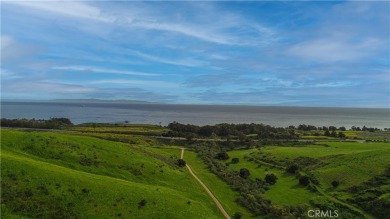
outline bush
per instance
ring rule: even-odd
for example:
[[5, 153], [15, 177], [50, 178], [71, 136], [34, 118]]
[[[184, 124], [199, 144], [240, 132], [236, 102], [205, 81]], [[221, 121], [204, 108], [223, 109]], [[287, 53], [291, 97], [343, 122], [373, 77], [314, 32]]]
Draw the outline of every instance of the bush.
[[244, 168], [240, 169], [240, 177], [245, 178], [243, 179], [247, 179], [250, 175], [250, 171], [248, 169]]
[[307, 176], [301, 176], [299, 179], [299, 183], [304, 186], [305, 186], [309, 185], [310, 181], [309, 177]]
[[337, 188], [339, 186], [339, 182], [337, 181], [332, 181], [332, 183], [331, 183], [334, 188]]
[[239, 162], [239, 158], [232, 158], [232, 159], [231, 163], [234, 164], [238, 163]]
[[276, 174], [275, 176], [272, 172], [271, 174], [267, 174], [265, 177], [265, 180], [268, 184], [273, 185], [276, 183], [277, 179]]
[[178, 159], [177, 161], [177, 165], [180, 167], [185, 167], [186, 166], [186, 162], [182, 159]]
[[221, 152], [217, 154], [216, 159], [223, 160], [228, 160], [229, 158], [228, 154], [225, 152]]
[[294, 164], [290, 165], [286, 170], [286, 172], [290, 173], [295, 174], [299, 168], [298, 165]]
[[138, 206], [139, 208], [143, 208], [145, 205], [146, 207], [147, 201], [144, 199], [140, 201]]

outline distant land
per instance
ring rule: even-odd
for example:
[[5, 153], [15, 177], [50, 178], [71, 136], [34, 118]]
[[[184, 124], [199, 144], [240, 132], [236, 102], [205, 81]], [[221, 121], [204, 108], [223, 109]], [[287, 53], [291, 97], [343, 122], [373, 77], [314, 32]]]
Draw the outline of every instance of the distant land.
[[294, 107], [301, 108], [299, 107], [308, 108], [333, 108], [338, 109], [336, 108], [355, 109], [390, 109], [386, 107], [365, 107], [343, 106], [318, 106], [312, 105], [314, 106], [308, 105], [285, 105], [271, 104], [251, 103], [253, 104], [247, 103], [202, 103], [169, 103], [165, 102], [145, 101], [140, 100], [118, 99], [101, 99], [91, 98], [89, 99], [49, 99], [45, 100], [27, 99], [1, 99], [1, 102], [34, 103], [107, 103], [136, 104], [159, 104], [168, 105], [203, 106], [236, 106], [259, 107]]
[[163, 104], [159, 102], [154, 102], [135, 100], [129, 100], [123, 99], [113, 100], [109, 100], [90, 98], [92, 99], [61, 99], [41, 100], [21, 99], [3, 99], [0, 101], [5, 102], [44, 102], [67, 103], [129, 103], [134, 104], [138, 103], [143, 104], [149, 104], [147, 103], [154, 104]]

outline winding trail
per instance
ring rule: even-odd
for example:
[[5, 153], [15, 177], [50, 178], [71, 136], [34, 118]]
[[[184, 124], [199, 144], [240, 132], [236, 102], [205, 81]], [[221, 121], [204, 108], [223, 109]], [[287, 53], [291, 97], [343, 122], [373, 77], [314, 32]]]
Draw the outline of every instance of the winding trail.
[[[226, 219], [231, 219], [231, 218], [227, 212], [225, 210], [221, 204], [218, 200], [212, 193], [206, 185], [194, 174], [191, 168], [187, 163], [186, 166], [190, 173], [198, 182], [206, 191], [208, 194], [210, 196], [217, 206]], [[182, 160], [184, 156], [184, 152], [185, 148], [181, 148], [181, 153], [180, 157]]]

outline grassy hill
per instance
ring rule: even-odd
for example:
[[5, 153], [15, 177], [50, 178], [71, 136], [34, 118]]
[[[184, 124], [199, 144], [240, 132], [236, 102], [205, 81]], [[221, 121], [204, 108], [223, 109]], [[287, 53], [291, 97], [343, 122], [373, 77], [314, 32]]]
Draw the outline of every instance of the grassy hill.
[[222, 217], [215, 205], [203, 190], [186, 171], [173, 165], [173, 159], [159, 159], [158, 153], [154, 157], [151, 151], [144, 151], [141, 144], [136, 147], [126, 144], [89, 137], [66, 133], [50, 132], [27, 132], [2, 129], [2, 149], [1, 153], [2, 165], [2, 218], [14, 217], [19, 218], [23, 216], [38, 218], [111, 218], [115, 217], [122, 218], [218, 218]]
[[[254, 208], [247, 208], [251, 204], [256, 202], [264, 205], [263, 211], [271, 211], [257, 213], [256, 218], [269, 217], [286, 213], [284, 218], [294, 218], [293, 213], [305, 217], [307, 209], [340, 209], [340, 218], [382, 218], [389, 214], [390, 204], [390, 144], [385, 142], [351, 142], [334, 139], [325, 139], [312, 143], [304, 141], [283, 145], [262, 144], [252, 149], [242, 149], [245, 142], [234, 141], [228, 142], [210, 140], [196, 141], [167, 139], [163, 140], [147, 137], [167, 132], [167, 129], [152, 125], [132, 125], [88, 124], [84, 126], [74, 126], [66, 130], [51, 130], [47, 131], [6, 129], [1, 130], [1, 203], [2, 218], [223, 218], [218, 208], [200, 185], [192, 177], [186, 168], [177, 167], [176, 162], [180, 155], [180, 148], [184, 146], [191, 150], [185, 150], [184, 160], [190, 165], [194, 172], [209, 188], [230, 215], [240, 212], [243, 218], [253, 218]], [[277, 181], [274, 185], [265, 183], [265, 176], [272, 173], [278, 177]], [[296, 164], [300, 167], [297, 174], [286, 173], [286, 168], [292, 164]], [[309, 176], [310, 182], [309, 186], [303, 186], [298, 182], [301, 175]], [[215, 155], [221, 151], [227, 151], [229, 160], [218, 160]], [[239, 172], [242, 168], [248, 169], [250, 173], [249, 179], [241, 179]], [[249, 183], [258, 181], [259, 187]], [[232, 162], [232, 158], [238, 158], [239, 162]], [[331, 185], [335, 181], [339, 182], [338, 186]], [[240, 190], [241, 186], [250, 190]]]

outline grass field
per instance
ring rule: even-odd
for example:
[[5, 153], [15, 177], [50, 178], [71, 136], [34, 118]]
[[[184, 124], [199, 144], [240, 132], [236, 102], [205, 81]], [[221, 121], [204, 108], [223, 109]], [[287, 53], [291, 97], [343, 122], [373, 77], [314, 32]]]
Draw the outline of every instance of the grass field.
[[2, 130], [2, 150], [1, 154], [2, 164], [2, 217], [7, 218], [7, 214], [34, 217], [63, 217], [68, 218], [77, 215], [82, 218], [100, 217], [105, 218], [117, 217], [126, 218], [222, 218], [221, 214], [212, 201], [192, 177], [184, 170], [173, 166], [136, 148], [129, 145], [95, 138], [52, 132], [25, 132], [13, 130]]
[[72, 127], [70, 130], [86, 132], [108, 133], [130, 134], [150, 135], [154, 135], [158, 136], [167, 131], [167, 129], [157, 125], [153, 125], [141, 124], [137, 125], [133, 124], [129, 125], [125, 124], [110, 124], [112, 125], [106, 124], [92, 123], [90, 124], [83, 124], [76, 126]]
[[251, 159], [251, 155], [256, 153], [259, 149], [252, 149], [250, 150], [241, 150], [231, 151], [228, 153], [231, 158], [239, 158], [239, 163], [235, 164], [230, 164], [228, 168], [232, 170], [236, 170], [238, 171], [242, 168], [246, 168], [250, 170], [251, 176], [249, 177], [255, 178], [264, 179], [266, 175], [271, 173], [275, 174], [278, 178], [277, 183], [271, 186], [269, 190], [265, 192], [265, 197], [270, 200], [275, 204], [286, 205], [297, 205], [309, 203], [310, 199], [319, 195], [309, 191], [306, 187], [300, 186], [298, 180], [294, 175], [285, 173], [285, 171], [278, 168], [273, 167], [273, 165], [260, 164], [256, 163]]
[[321, 162], [321, 167], [315, 169], [313, 172], [318, 178], [322, 187], [327, 189], [331, 188], [331, 182], [335, 180], [341, 181], [340, 182], [339, 190], [360, 184], [375, 176], [383, 173], [388, 168], [390, 157], [390, 143], [370, 143], [348, 142], [321, 142], [322, 145], [316, 145], [304, 147], [275, 147], [271, 146], [261, 149], [262, 154], [257, 154], [256, 156], [261, 158], [263, 156], [283, 164], [298, 158], [303, 157], [315, 158], [319, 162]]

